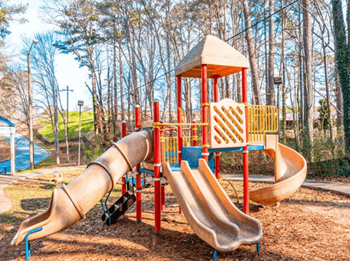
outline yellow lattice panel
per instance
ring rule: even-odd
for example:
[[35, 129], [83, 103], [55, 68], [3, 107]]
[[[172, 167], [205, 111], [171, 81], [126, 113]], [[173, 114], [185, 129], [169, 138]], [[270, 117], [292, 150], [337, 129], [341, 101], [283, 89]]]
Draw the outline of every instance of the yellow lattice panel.
[[278, 131], [278, 112], [277, 107], [273, 106], [249, 105], [248, 108], [248, 129], [249, 143], [259, 143], [264, 142], [265, 134], [268, 133], [274, 133]]
[[221, 148], [240, 147], [246, 145], [246, 137], [245, 114], [245, 105], [242, 103], [238, 103], [230, 99], [224, 99], [219, 102], [215, 103], [210, 103], [210, 144], [211, 148]]

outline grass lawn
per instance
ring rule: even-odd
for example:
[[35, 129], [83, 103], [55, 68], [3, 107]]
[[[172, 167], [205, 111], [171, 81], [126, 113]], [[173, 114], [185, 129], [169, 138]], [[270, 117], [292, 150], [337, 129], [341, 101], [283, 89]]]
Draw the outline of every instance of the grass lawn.
[[[45, 117], [37, 121], [38, 126], [39, 124], [38, 130], [41, 135], [46, 139], [52, 142], [55, 140], [53, 135], [51, 123], [49, 117]], [[83, 136], [90, 131], [94, 129], [94, 120], [92, 111], [86, 112], [81, 112], [81, 132]], [[78, 137], [79, 129], [79, 111], [73, 111], [69, 113], [69, 126], [68, 124], [69, 132], [69, 138], [73, 138]], [[63, 120], [60, 114], [58, 118], [59, 120], [59, 140], [65, 140], [64, 133], [64, 127]]]

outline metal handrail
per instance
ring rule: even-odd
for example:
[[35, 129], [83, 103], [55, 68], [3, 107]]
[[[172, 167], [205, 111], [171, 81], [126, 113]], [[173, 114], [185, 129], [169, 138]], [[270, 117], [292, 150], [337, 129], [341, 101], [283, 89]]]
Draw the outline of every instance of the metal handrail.
[[153, 125], [154, 128], [159, 128], [163, 126], [209, 126], [209, 123], [166, 123], [154, 122]]

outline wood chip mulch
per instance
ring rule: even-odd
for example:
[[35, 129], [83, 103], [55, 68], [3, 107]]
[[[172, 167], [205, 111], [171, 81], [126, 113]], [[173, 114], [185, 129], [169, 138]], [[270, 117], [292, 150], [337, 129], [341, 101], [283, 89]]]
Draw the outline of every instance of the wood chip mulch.
[[[166, 208], [162, 213], [162, 237], [154, 237], [153, 188], [145, 189], [143, 194], [143, 224], [135, 224], [135, 210], [134, 206], [118, 223], [109, 227], [101, 222], [101, 208], [98, 204], [87, 214], [87, 218], [78, 222], [70, 228], [50, 236], [32, 242], [32, 255], [31, 260], [175, 260], [212, 260], [213, 249], [194, 234], [183, 215], [178, 214], [177, 202], [170, 188], [166, 186]], [[261, 246], [261, 254], [257, 253], [255, 245], [246, 245], [240, 247], [232, 253], [218, 253], [218, 260], [350, 260], [350, 198], [326, 192], [301, 188], [294, 195], [275, 206], [263, 207], [251, 202], [250, 214], [261, 222], [264, 234], [260, 242]], [[13, 211], [0, 215], [0, 260], [24, 260], [24, 243], [12, 248], [10, 243], [20, 224], [27, 216], [31, 216], [42, 211], [47, 207], [49, 201], [48, 197], [38, 199], [34, 198], [20, 201], [22, 211], [15, 207]], [[53, 187], [42, 187], [43, 177], [39, 183], [36, 179], [23, 180], [11, 185], [21, 188], [31, 185], [36, 189], [48, 189]], [[239, 194], [242, 203], [242, 182], [234, 182], [235, 187]], [[249, 187], [253, 189], [269, 185], [260, 183], [251, 183]], [[109, 200], [111, 205], [117, 198], [119, 191]], [[238, 202], [237, 206], [242, 210], [242, 205]], [[13, 204], [20, 204], [16, 200]], [[237, 200], [233, 197], [233, 203]]]

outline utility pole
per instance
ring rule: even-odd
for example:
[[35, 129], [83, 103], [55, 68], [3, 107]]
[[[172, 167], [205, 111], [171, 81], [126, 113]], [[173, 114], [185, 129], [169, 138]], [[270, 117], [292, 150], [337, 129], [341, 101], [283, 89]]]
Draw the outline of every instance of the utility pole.
[[80, 100], [78, 101], [79, 111], [79, 141], [78, 156], [78, 165], [79, 167], [81, 162], [80, 158], [81, 142], [81, 108], [84, 104], [84, 101]]
[[66, 109], [67, 117], [67, 134], [69, 137], [69, 92], [73, 92], [74, 91], [73, 89], [69, 89], [69, 86], [67, 86], [66, 89], [62, 89], [59, 91], [63, 92], [66, 91], [67, 93], [67, 111]]
[[32, 109], [33, 111], [32, 105], [33, 107], [32, 101], [32, 97], [31, 78], [31, 66], [30, 55], [32, 46], [37, 44], [38, 42], [38, 40], [34, 39], [27, 53], [28, 71], [28, 91], [29, 111], [28, 110], [29, 117], [29, 142], [30, 140], [29, 147], [30, 169], [33, 170], [34, 168], [34, 153], [33, 134], [33, 120]]

